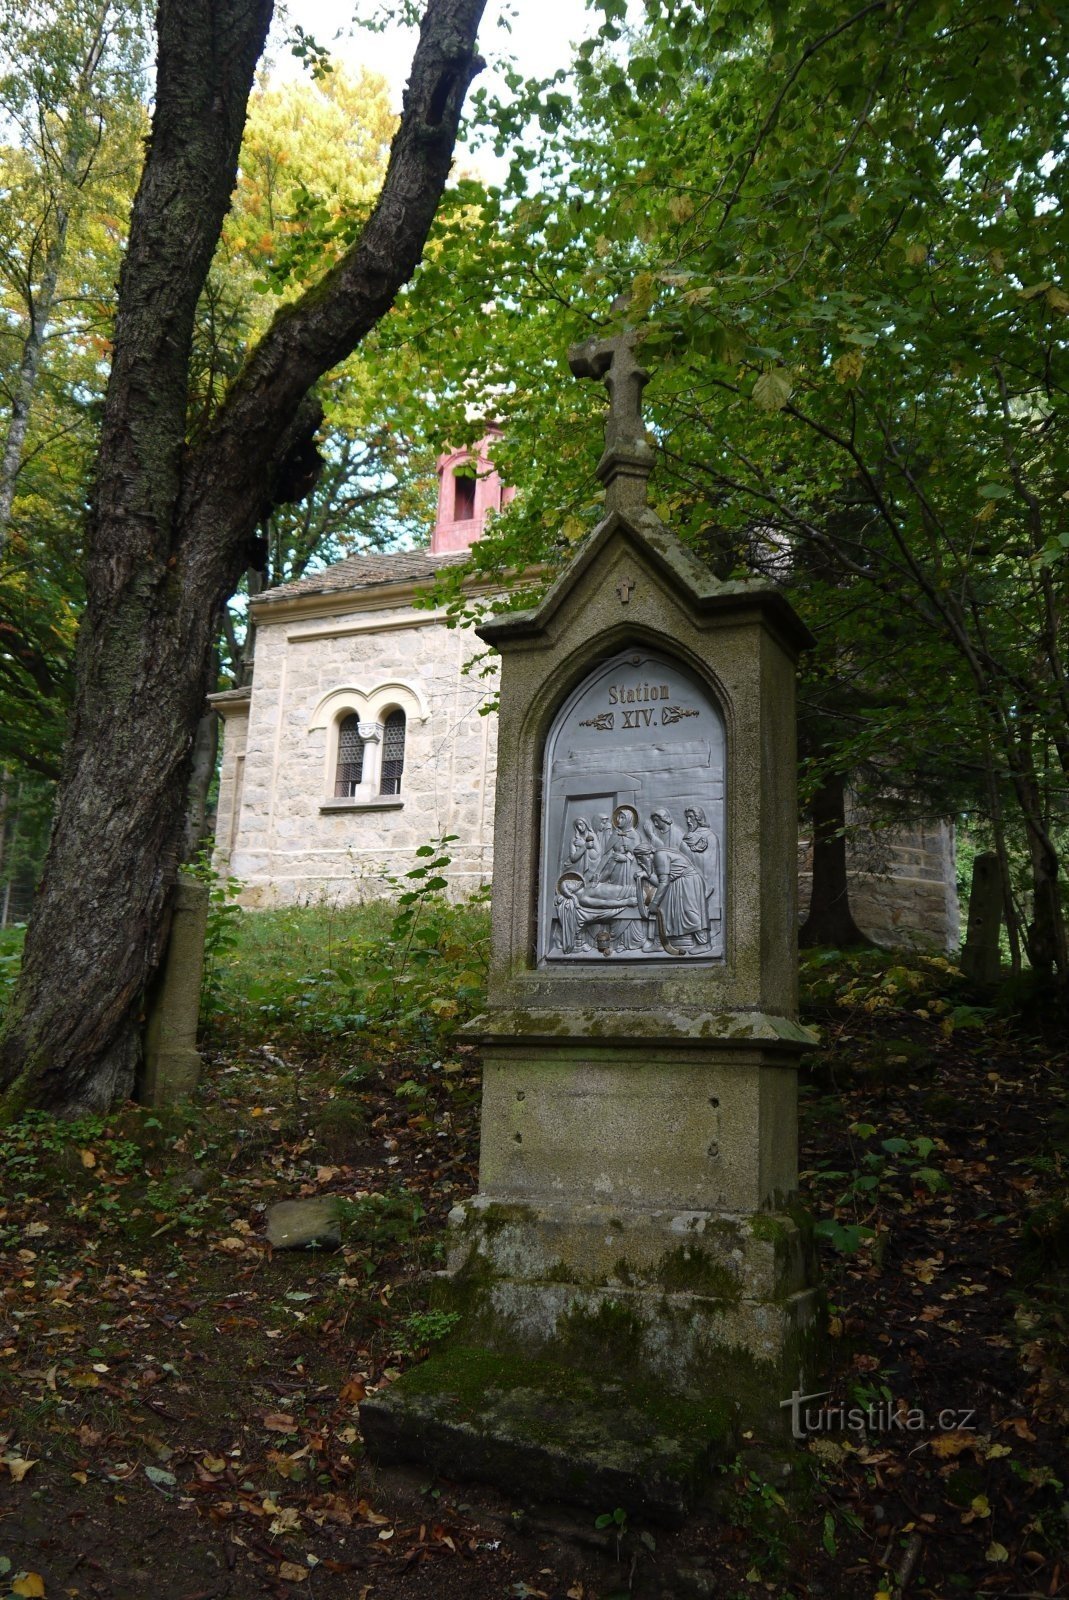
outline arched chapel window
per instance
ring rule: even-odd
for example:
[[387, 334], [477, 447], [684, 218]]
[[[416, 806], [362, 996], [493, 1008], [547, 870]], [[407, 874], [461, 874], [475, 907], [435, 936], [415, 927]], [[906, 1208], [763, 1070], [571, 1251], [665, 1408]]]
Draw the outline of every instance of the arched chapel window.
[[354, 714], [349, 714], [340, 721], [338, 733], [338, 754], [335, 785], [335, 797], [354, 797], [362, 780], [365, 744], [359, 733], [359, 718]]
[[456, 521], [465, 521], [473, 519], [475, 515], [476, 481], [474, 475], [456, 475], [455, 480], [455, 503], [454, 516]]
[[406, 721], [404, 712], [398, 709], [391, 712], [386, 718], [383, 731], [381, 781], [380, 790], [383, 795], [396, 795], [400, 793], [405, 751]]

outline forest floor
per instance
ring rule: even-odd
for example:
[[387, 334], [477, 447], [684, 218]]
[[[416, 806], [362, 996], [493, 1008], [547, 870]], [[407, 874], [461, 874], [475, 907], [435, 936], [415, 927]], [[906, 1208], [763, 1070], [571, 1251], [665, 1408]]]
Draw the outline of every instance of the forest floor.
[[[785, 1479], [761, 1439], [745, 1436], [721, 1468], [712, 1502], [677, 1532], [514, 1502], [490, 1489], [372, 1467], [362, 1454], [357, 1404], [427, 1352], [442, 1323], [426, 1303], [426, 1274], [440, 1265], [447, 1211], [476, 1187], [479, 1072], [470, 1049], [311, 1052], [274, 1037], [257, 1047], [216, 1037], [196, 1103], [180, 1116], [136, 1109], [64, 1126], [34, 1117], [0, 1135], [0, 1595], [217, 1600], [286, 1595], [332, 1600], [685, 1597], [1029, 1597], [1069, 1595], [1069, 1053], [1038, 1021], [977, 1012], [943, 963], [816, 957], [806, 961], [807, 1012], [823, 1042], [803, 1063], [804, 1196], [820, 1221], [831, 1353], [825, 1402], [866, 1413], [796, 1444]], [[271, 1252], [263, 1233], [264, 1209], [278, 1199], [329, 1194], [345, 1199], [344, 1245], [333, 1253]]]

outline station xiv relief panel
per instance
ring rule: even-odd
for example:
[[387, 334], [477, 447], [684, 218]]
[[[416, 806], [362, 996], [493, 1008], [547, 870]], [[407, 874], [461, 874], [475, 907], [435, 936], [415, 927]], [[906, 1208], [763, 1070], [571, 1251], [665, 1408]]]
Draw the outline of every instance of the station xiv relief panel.
[[633, 649], [598, 667], [561, 706], [547, 741], [544, 773], [538, 957], [541, 961], [594, 960], [710, 960], [724, 956], [724, 824], [725, 732], [722, 716], [697, 677], [677, 662]]

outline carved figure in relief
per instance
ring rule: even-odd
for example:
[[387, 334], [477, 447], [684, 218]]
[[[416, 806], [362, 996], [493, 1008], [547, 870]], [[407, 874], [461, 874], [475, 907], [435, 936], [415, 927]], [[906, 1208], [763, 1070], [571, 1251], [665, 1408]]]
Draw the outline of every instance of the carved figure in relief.
[[638, 906], [637, 890], [642, 842], [638, 830], [638, 813], [632, 807], [624, 805], [616, 808], [612, 815], [612, 829], [606, 842], [604, 852], [598, 865], [597, 880], [600, 884], [620, 891], [619, 902], [629, 900]]
[[707, 948], [711, 938], [704, 876], [687, 853], [673, 844], [673, 836], [681, 833], [666, 810], [651, 813], [650, 828], [662, 845], [653, 853], [652, 870], [656, 886], [648, 902], [648, 910], [657, 918], [657, 928], [663, 949], [674, 955], [687, 954], [687, 947]]
[[577, 866], [584, 880], [595, 869], [600, 853], [597, 840], [586, 818], [578, 817], [573, 825], [573, 832], [567, 848], [565, 865], [571, 864]]
[[719, 929], [722, 919], [720, 846], [718, 837], [709, 827], [704, 809], [699, 807], [687, 807], [684, 812], [686, 831], [683, 837], [683, 848], [702, 874], [706, 888], [706, 900], [711, 928], [714, 932]]
[[683, 829], [675, 823], [670, 812], [664, 808], [652, 810], [646, 830], [654, 848], [666, 846], [672, 849], [680, 849], [683, 839]]
[[578, 903], [578, 896], [583, 887], [583, 879], [577, 872], [566, 872], [558, 879], [554, 904], [555, 915], [559, 928], [560, 948], [567, 955], [576, 949], [582, 926], [582, 910]]

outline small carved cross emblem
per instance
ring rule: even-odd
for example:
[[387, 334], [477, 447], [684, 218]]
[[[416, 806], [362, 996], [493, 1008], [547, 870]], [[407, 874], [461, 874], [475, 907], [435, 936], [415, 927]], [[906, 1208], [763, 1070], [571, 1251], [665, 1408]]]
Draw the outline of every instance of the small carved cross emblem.
[[624, 576], [616, 586], [616, 591], [622, 604], [627, 605], [629, 602], [631, 594], [636, 587], [635, 582], [630, 576]]

